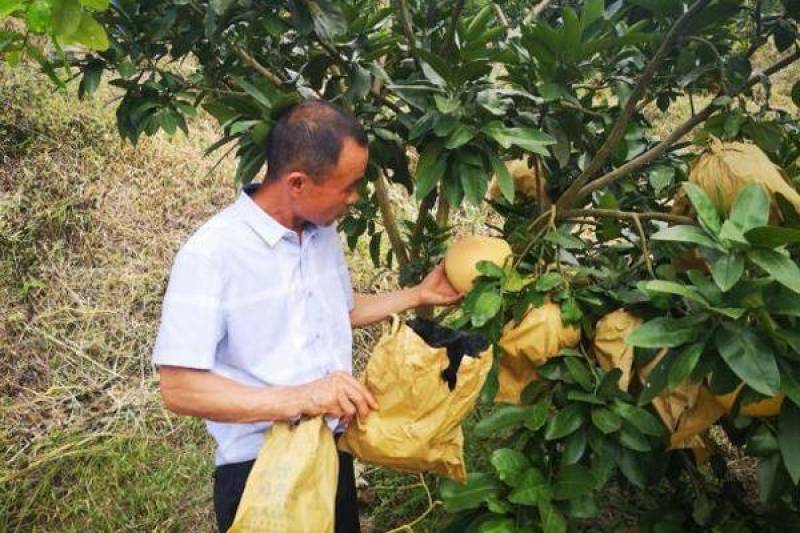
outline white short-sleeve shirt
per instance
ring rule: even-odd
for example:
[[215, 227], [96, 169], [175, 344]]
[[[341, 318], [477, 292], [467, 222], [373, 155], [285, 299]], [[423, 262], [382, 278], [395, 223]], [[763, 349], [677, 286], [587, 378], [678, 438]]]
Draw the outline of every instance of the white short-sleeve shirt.
[[[302, 238], [273, 219], [249, 197], [252, 188], [246, 188], [234, 203], [203, 224], [180, 249], [173, 264], [163, 304], [161, 324], [153, 352], [153, 363], [207, 370], [248, 385], [288, 386], [306, 383], [338, 370], [352, 373], [352, 336], [349, 314], [353, 304], [351, 283], [340, 241], [334, 226], [310, 226], [303, 230]], [[255, 458], [270, 422], [242, 424], [206, 421], [208, 430], [217, 442], [216, 465], [245, 461]], [[329, 420], [329, 426], [336, 427], [336, 420]]]

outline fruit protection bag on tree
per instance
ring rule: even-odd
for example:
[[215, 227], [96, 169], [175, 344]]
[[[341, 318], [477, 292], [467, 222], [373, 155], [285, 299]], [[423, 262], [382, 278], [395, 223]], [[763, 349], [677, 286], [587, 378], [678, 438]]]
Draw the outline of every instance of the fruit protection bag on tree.
[[531, 309], [518, 324], [510, 323], [506, 325], [498, 345], [503, 352], [499, 360], [498, 389], [495, 401], [518, 404], [523, 390], [529, 383], [538, 378], [536, 368], [542, 365], [565, 348], [574, 348], [580, 340], [580, 328], [562, 324], [560, 306], [550, 302], [545, 302], [542, 306]]
[[230, 533], [317, 533], [334, 532], [335, 504], [338, 470], [338, 457], [333, 435], [321, 416], [295, 423], [275, 423], [266, 434], [264, 443], [249, 475]]
[[363, 461], [406, 472], [435, 472], [462, 482], [466, 477], [463, 455], [463, 435], [461, 423], [472, 410], [492, 364], [492, 357], [488, 342], [481, 335], [461, 332], [421, 320], [414, 320], [402, 325], [396, 316], [390, 332], [382, 337], [374, 348], [364, 373], [360, 378], [376, 398], [379, 407], [362, 420], [354, 420], [339, 440], [339, 449], [351, 453]]

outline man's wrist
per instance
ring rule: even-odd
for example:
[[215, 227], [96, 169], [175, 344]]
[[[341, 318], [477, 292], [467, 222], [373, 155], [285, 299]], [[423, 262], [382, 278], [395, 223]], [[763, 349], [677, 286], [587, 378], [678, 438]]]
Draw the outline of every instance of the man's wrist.
[[417, 285], [409, 289], [410, 308], [415, 308], [424, 305], [424, 302], [422, 296], [422, 289], [421, 285]]

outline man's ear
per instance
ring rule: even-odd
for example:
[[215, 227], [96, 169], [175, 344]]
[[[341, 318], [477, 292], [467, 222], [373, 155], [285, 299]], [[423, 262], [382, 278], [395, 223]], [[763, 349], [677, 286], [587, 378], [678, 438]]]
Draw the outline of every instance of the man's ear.
[[305, 190], [307, 183], [308, 179], [309, 179], [307, 175], [301, 172], [292, 172], [285, 176], [284, 180], [285, 179], [290, 191], [295, 194], [301, 193]]

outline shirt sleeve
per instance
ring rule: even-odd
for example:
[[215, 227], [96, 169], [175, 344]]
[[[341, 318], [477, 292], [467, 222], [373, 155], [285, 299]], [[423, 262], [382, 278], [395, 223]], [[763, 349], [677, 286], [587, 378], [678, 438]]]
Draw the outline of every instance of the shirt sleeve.
[[222, 295], [224, 280], [221, 265], [206, 255], [193, 251], [181, 250], [177, 255], [171, 271], [163, 303], [160, 327], [152, 355], [153, 365], [168, 365], [200, 369], [213, 369], [218, 344], [225, 334], [225, 321], [222, 306]]

